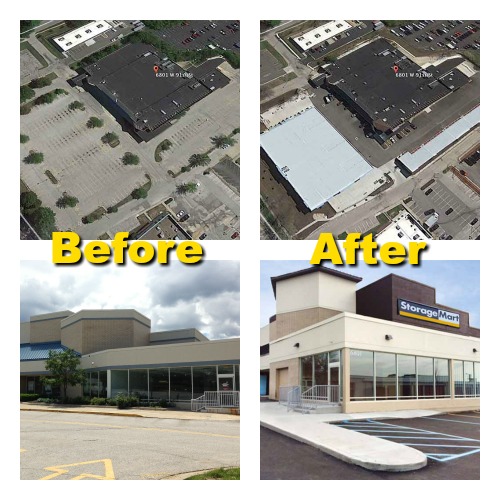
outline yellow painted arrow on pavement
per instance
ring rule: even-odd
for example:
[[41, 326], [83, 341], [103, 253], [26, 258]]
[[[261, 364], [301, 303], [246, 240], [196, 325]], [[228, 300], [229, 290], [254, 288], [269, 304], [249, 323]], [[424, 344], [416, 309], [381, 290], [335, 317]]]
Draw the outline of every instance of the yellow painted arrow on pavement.
[[69, 472], [69, 468], [84, 465], [92, 464], [96, 463], [103, 462], [105, 470], [105, 474], [103, 476], [87, 473], [83, 473], [71, 478], [71, 480], [79, 480], [89, 478], [89, 479], [108, 480], [114, 480], [115, 478], [111, 459], [103, 459], [99, 460], [88, 461], [79, 463], [53, 466], [44, 468], [46, 470], [54, 473], [40, 479], [43, 480], [49, 480]]

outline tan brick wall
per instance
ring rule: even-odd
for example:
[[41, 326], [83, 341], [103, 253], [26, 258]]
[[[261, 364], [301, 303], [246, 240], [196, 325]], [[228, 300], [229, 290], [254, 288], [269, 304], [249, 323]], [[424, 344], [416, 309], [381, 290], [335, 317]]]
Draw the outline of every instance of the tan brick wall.
[[143, 324], [137, 321], [133, 321], [133, 346], [144, 346], [149, 345], [150, 341], [150, 327], [148, 327]]
[[80, 321], [83, 326], [83, 347], [82, 354], [85, 354], [110, 349], [124, 347], [129, 347], [133, 346], [133, 324], [132, 320], [103, 320], [105, 319], [93, 320], [89, 319]]
[[73, 323], [66, 327], [61, 329], [61, 343], [65, 346], [76, 351], [77, 352], [82, 353], [83, 346], [82, 335], [82, 322]]
[[50, 319], [39, 321], [35, 321], [30, 323], [30, 342], [33, 343], [45, 342], [54, 341], [61, 341], [61, 328], [60, 330], [61, 318], [57, 319]]
[[300, 369], [299, 358], [292, 359], [271, 363], [269, 370], [270, 377], [269, 384], [269, 395], [270, 399], [279, 399], [279, 391], [277, 376], [277, 370], [287, 368], [288, 370], [288, 380], [286, 381], [280, 379], [279, 382], [280, 386], [289, 385], [300, 385]]
[[339, 311], [317, 307], [298, 311], [279, 314], [276, 315], [276, 321], [271, 323], [270, 334], [270, 341], [274, 341], [287, 335], [332, 317], [340, 313]]

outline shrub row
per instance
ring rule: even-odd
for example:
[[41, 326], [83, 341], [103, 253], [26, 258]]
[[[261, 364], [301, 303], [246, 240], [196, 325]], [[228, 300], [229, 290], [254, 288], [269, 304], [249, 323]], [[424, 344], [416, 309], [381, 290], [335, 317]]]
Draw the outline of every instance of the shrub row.
[[20, 396], [20, 401], [23, 402], [33, 401], [37, 400], [40, 396], [37, 394], [33, 394], [21, 393]]

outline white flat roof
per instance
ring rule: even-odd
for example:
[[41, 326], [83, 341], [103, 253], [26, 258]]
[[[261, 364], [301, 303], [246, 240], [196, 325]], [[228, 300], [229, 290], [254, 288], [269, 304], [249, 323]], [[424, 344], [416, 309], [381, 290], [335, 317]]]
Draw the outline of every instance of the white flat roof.
[[330, 38], [337, 35], [342, 32], [347, 30], [353, 27], [346, 21], [330, 21], [322, 25], [292, 39], [305, 51], [312, 48]]
[[409, 171], [414, 172], [454, 142], [464, 135], [475, 126], [480, 123], [480, 106], [478, 106], [463, 116], [428, 142], [413, 152], [407, 152], [397, 158]]
[[281, 175], [289, 182], [308, 208], [314, 210], [320, 207], [331, 198], [353, 184], [373, 169], [371, 166], [322, 115], [317, 109], [311, 108], [262, 134], [261, 135], [261, 146], [276, 166]]
[[412, 241], [428, 241], [429, 239], [423, 232], [410, 218], [409, 214], [406, 210], [402, 210], [389, 226], [379, 233], [375, 238], [379, 245], [391, 242], [400, 242], [404, 243]]
[[112, 28], [111, 25], [105, 21], [93, 21], [89, 23], [65, 34], [54, 37], [53, 40], [59, 47], [62, 51], [66, 51], [99, 35]]

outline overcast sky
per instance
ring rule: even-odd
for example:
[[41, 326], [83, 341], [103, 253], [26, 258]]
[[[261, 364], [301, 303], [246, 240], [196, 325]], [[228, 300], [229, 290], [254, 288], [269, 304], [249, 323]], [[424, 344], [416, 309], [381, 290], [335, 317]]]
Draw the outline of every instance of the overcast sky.
[[[436, 288], [436, 295], [437, 303], [459, 309], [470, 313], [470, 325], [476, 327], [480, 327], [480, 319], [479, 315], [480, 305], [480, 284], [479, 261], [434, 261], [422, 260], [420, 266], [411, 266], [407, 264], [403, 266], [390, 266], [383, 264], [376, 266], [369, 266], [362, 262], [356, 266], [340, 266], [335, 269], [364, 278], [357, 286], [357, 290], [391, 273], [412, 279]], [[271, 277], [311, 267], [308, 261], [261, 261], [261, 326], [267, 325], [269, 317], [275, 314], [275, 302], [270, 279]]]
[[239, 336], [240, 314], [240, 294], [239, 261], [205, 261], [197, 265], [185, 265], [175, 261], [165, 266], [155, 265], [97, 266], [85, 263], [75, 266], [59, 266], [43, 261], [21, 261], [21, 321], [28, 321], [30, 316], [65, 310], [76, 312], [82, 309], [135, 309], [151, 319], [153, 332], [158, 331], [195, 327], [211, 339], [218, 339]]

